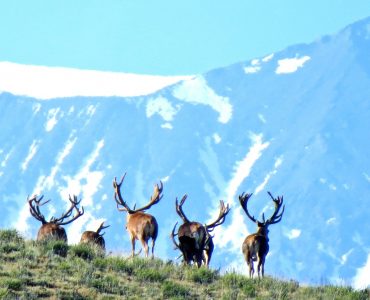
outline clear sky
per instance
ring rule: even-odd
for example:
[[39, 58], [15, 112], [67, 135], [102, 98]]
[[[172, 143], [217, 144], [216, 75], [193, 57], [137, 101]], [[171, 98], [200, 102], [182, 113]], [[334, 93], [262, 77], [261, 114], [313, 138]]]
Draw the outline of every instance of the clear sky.
[[290, 45], [303, 42], [310, 42], [323, 35], [334, 33], [347, 25], [370, 15], [370, 0], [364, 0], [195, 0], [178, 1], [170, 0], [0, 0], [0, 61], [9, 61], [18, 63], [126, 72], [142, 74], [167, 75], [183, 75], [198, 74], [219, 67], [261, 56], [283, 49]]

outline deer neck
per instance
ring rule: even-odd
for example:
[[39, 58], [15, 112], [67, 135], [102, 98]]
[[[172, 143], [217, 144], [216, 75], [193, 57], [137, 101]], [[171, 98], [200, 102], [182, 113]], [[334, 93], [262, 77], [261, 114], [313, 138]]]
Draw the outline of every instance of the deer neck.
[[264, 237], [268, 238], [268, 228], [264, 226], [259, 227], [261, 226], [257, 227], [257, 232], [255, 232], [259, 235], [266, 236]]

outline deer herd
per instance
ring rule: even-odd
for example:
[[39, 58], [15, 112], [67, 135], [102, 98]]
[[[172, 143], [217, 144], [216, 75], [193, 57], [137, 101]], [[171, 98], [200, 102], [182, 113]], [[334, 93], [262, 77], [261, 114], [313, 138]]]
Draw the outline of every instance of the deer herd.
[[[180, 201], [176, 197], [175, 206], [176, 212], [183, 222], [176, 232], [177, 222], [174, 226], [170, 235], [176, 249], [180, 251], [184, 264], [193, 264], [199, 267], [203, 265], [208, 268], [214, 248], [212, 232], [218, 226], [223, 224], [230, 210], [229, 205], [225, 205], [224, 201], [220, 200], [218, 217], [211, 224], [203, 224], [199, 222], [190, 220], [183, 211], [183, 206], [187, 198], [186, 193]], [[113, 178], [114, 197], [118, 211], [126, 212], [126, 229], [129, 234], [132, 248], [131, 256], [134, 257], [140, 253], [135, 253], [135, 241], [140, 240], [146, 257], [150, 256], [148, 241], [151, 240], [151, 256], [153, 259], [155, 243], [158, 233], [158, 224], [155, 217], [145, 212], [152, 206], [156, 204], [162, 199], [163, 185], [161, 181], [154, 186], [153, 194], [147, 205], [137, 209], [135, 204], [132, 210], [122, 196], [121, 189], [126, 172], [118, 183], [116, 178]], [[274, 204], [274, 212], [267, 221], [262, 213], [262, 221], [258, 221], [248, 210], [247, 205], [252, 194], [242, 193], [239, 197], [240, 204], [249, 219], [257, 224], [257, 232], [246, 237], [242, 245], [242, 252], [249, 269], [249, 276], [254, 277], [254, 262], [257, 263], [258, 278], [263, 277], [265, 259], [269, 249], [268, 227], [281, 221], [284, 211], [283, 196], [275, 198], [268, 192]], [[81, 201], [75, 196], [69, 196], [70, 208], [58, 218], [52, 217], [48, 222], [40, 211], [40, 207], [51, 201], [43, 201], [43, 196], [34, 196], [27, 199], [31, 215], [42, 223], [37, 235], [37, 241], [42, 241], [52, 238], [67, 242], [67, 235], [65, 230], [62, 226], [71, 223], [84, 214], [84, 207], [78, 208]], [[82, 234], [80, 243], [93, 243], [105, 250], [105, 241], [101, 232], [110, 226], [104, 226], [104, 221], [96, 231], [86, 231]]]

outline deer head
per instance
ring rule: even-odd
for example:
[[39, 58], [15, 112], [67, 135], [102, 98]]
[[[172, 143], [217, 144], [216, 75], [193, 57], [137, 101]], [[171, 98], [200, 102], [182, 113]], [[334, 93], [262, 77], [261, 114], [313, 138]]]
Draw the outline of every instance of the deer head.
[[[39, 241], [44, 240], [49, 238], [53, 238], [63, 240], [67, 242], [67, 236], [65, 230], [61, 225], [66, 225], [72, 222], [84, 214], [84, 210], [81, 206], [81, 210], [77, 207], [81, 201], [77, 199], [77, 196], [69, 197], [69, 201], [71, 204], [70, 208], [58, 218], [52, 217], [48, 222], [42, 213], [39, 208], [49, 202], [49, 200], [42, 202], [44, 196], [43, 195], [38, 198], [35, 194], [32, 198], [27, 198], [30, 208], [30, 212], [33, 217], [42, 223], [42, 225], [38, 232], [37, 239]], [[71, 216], [74, 210], [76, 211], [75, 215]]]
[[82, 234], [81, 238], [80, 243], [87, 243], [94, 244], [100, 246], [104, 251], [105, 249], [105, 241], [103, 237], [104, 233], [101, 234], [100, 232], [105, 229], [109, 227], [111, 225], [104, 226], [104, 222], [102, 222], [98, 229], [95, 231], [86, 231]]
[[[253, 262], [257, 260], [258, 273], [258, 277], [260, 277], [260, 272], [264, 277], [264, 268], [265, 258], [269, 250], [268, 237], [268, 227], [281, 221], [284, 212], [285, 206], [283, 206], [283, 196], [274, 198], [270, 192], [268, 192], [274, 203], [274, 211], [270, 218], [266, 220], [263, 212], [262, 221], [258, 221], [255, 217], [250, 214], [247, 207], [248, 202], [252, 195], [253, 194], [246, 194], [242, 193], [239, 197], [240, 204], [248, 217], [252, 221], [257, 224], [257, 232], [246, 237], [243, 243], [242, 247], [242, 251], [249, 267], [249, 273], [250, 277], [253, 277], [254, 271], [254, 267]], [[281, 207], [282, 209], [280, 213]]]
[[135, 240], [140, 240], [143, 246], [147, 258], [149, 253], [148, 240], [152, 238], [152, 257], [154, 257], [154, 251], [155, 241], [157, 237], [158, 231], [158, 225], [156, 219], [151, 215], [143, 212], [152, 206], [156, 204], [162, 199], [163, 184], [160, 180], [160, 185], [156, 184], [154, 187], [153, 195], [150, 198], [149, 202], [144, 206], [135, 210], [136, 204], [132, 210], [123, 198], [121, 192], [121, 187], [125, 177], [126, 172], [118, 183], [116, 178], [114, 178], [113, 183], [114, 192], [114, 197], [118, 210], [127, 212], [127, 217], [126, 228], [129, 233], [131, 241], [132, 247], [132, 256], [135, 256]]
[[[185, 214], [182, 207], [187, 198], [186, 193], [179, 202], [177, 198], [175, 204], [177, 213], [183, 221], [183, 223], [179, 228], [177, 234], [174, 233], [175, 227], [172, 232], [171, 237], [175, 245], [182, 253], [185, 263], [189, 264], [192, 262], [196, 263], [198, 267], [203, 263], [208, 267], [214, 247], [212, 237], [210, 234], [214, 229], [217, 226], [221, 225], [225, 220], [226, 216], [230, 210], [228, 204], [227, 207], [221, 199], [220, 204], [220, 208], [219, 215], [215, 221], [207, 225], [208, 224], [203, 225], [198, 222], [190, 221]], [[175, 236], [178, 235], [179, 243], [176, 243]]]

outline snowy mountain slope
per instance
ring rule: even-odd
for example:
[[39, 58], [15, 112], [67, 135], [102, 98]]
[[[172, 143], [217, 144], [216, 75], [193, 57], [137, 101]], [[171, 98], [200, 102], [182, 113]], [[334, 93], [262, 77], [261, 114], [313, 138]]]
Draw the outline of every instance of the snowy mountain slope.
[[24, 65], [8, 62], [0, 62], [0, 91], [5, 91], [19, 95], [25, 95], [41, 99], [48, 99], [65, 97], [86, 96], [95, 96], [108, 97], [113, 96], [130, 97], [150, 94], [179, 81], [191, 78], [191, 76], [162, 76], [142, 75], [126, 73], [108, 72], [89, 70], [83, 70], [60, 67], [49, 67], [30, 65]]
[[370, 104], [370, 18], [346, 27], [335, 36], [326, 36], [308, 45], [296, 45], [276, 53], [193, 77], [146, 96], [125, 98], [77, 97], [45, 101], [4, 93], [0, 95], [1, 118], [0, 153], [0, 199], [3, 209], [0, 227], [14, 226], [31, 237], [35, 237], [39, 224], [29, 216], [26, 200], [28, 194], [41, 193], [52, 200], [46, 212], [59, 215], [69, 193], [79, 194], [86, 211], [85, 215], [67, 227], [70, 243], [78, 242], [80, 233], [85, 229], [94, 229], [103, 218], [112, 225], [106, 232], [107, 246], [111, 251], [129, 253], [130, 247], [124, 225], [125, 215], [116, 211], [111, 180], [127, 171], [123, 193], [128, 203], [142, 205], [149, 199], [154, 183], [161, 179], [164, 183], [164, 198], [149, 211], [157, 217], [160, 229], [156, 252], [159, 257], [174, 259], [178, 254], [172, 247], [168, 235], [178, 218], [174, 209], [174, 198], [189, 194], [184, 210], [190, 219], [206, 222], [216, 218], [219, 199], [225, 199], [233, 208], [225, 223], [215, 231], [216, 250], [211, 265], [226, 270], [234, 268], [245, 273], [246, 269], [241, 252], [241, 244], [246, 235], [256, 228], [241, 211], [237, 196], [243, 192], [253, 192], [250, 208], [256, 216], [273, 212], [267, 191], [284, 196], [286, 209], [282, 222], [270, 228], [270, 252], [266, 264], [266, 273], [305, 282], [319, 283], [328, 281], [362, 287], [369, 285], [370, 248], [368, 195], [370, 188], [369, 128]]

